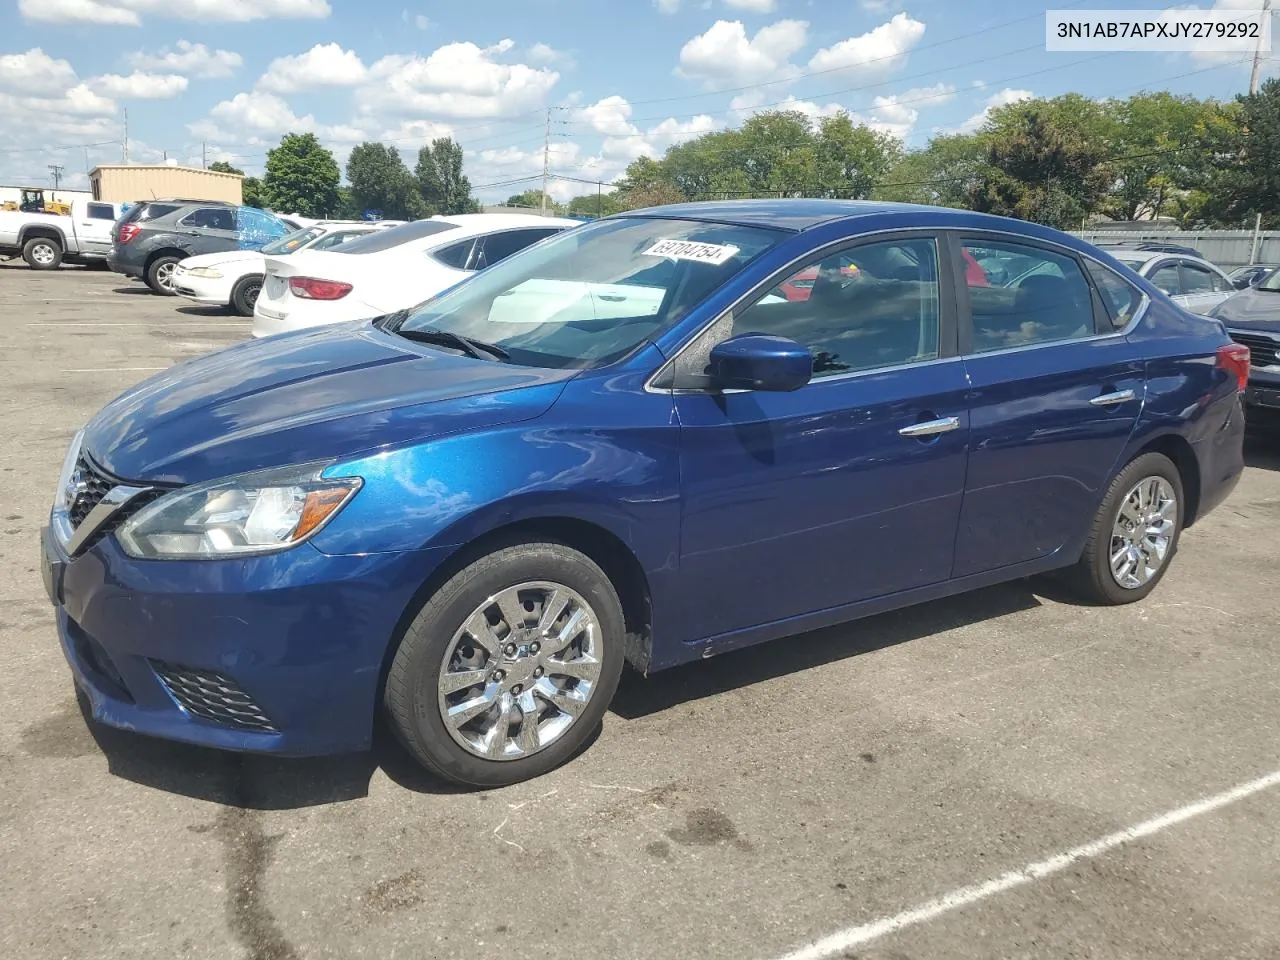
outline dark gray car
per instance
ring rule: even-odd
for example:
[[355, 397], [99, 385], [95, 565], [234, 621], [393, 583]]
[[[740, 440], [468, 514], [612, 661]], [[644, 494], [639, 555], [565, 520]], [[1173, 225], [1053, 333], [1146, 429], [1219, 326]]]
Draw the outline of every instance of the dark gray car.
[[174, 265], [187, 257], [243, 249], [255, 249], [290, 232], [290, 226], [283, 220], [256, 208], [209, 203], [190, 203], [166, 210], [163, 205], [155, 205], [149, 218], [130, 221], [125, 216], [115, 227], [112, 249], [108, 262], [113, 271], [145, 281], [156, 294], [173, 295], [172, 281]]
[[1248, 406], [1280, 412], [1280, 271], [1276, 271], [1256, 285], [1240, 292], [1213, 308], [1208, 315], [1222, 321], [1233, 340], [1249, 347], [1251, 358], [1250, 375], [1244, 401]]

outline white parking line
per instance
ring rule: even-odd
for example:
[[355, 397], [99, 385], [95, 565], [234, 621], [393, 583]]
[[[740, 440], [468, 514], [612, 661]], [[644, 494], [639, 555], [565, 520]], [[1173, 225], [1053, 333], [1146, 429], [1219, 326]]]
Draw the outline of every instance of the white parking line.
[[1155, 834], [1188, 820], [1217, 810], [1280, 784], [1280, 770], [1269, 774], [1103, 837], [980, 883], [957, 889], [898, 914], [846, 929], [820, 939], [784, 956], [779, 960], [824, 960], [891, 934], [1036, 880], [1058, 873], [1080, 860], [1095, 858], [1117, 847]]
[[66, 369], [60, 372], [67, 373], [77, 374], [88, 373], [131, 372], [159, 371], [169, 369], [169, 366], [141, 366], [139, 367], [117, 367]]

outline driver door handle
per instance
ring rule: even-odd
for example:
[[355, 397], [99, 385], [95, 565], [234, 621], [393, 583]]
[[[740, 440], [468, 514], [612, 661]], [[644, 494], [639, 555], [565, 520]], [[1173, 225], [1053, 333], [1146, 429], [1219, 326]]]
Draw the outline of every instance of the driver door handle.
[[1102, 407], [1118, 405], [1133, 400], [1135, 396], [1134, 391], [1130, 389], [1101, 395], [1090, 400], [1091, 405]]
[[914, 424], [902, 428], [898, 431], [901, 436], [912, 438], [930, 437], [953, 431], [960, 427], [960, 421], [958, 417], [948, 417]]

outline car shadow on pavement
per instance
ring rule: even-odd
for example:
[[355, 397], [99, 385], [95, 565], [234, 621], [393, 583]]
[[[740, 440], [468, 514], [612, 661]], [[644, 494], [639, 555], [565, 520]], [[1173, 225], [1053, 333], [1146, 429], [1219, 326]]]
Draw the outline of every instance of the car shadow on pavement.
[[787, 637], [660, 672], [645, 678], [628, 669], [610, 710], [625, 719], [636, 719], [683, 704], [938, 633], [1040, 606], [1040, 598], [1078, 602], [1049, 577], [1008, 583], [794, 636]]
[[238, 317], [226, 306], [215, 306], [187, 305], [175, 307], [175, 312], [186, 315], [200, 317]]
[[150, 288], [144, 284], [138, 284], [129, 286], [113, 288], [113, 293], [135, 295], [154, 295]]
[[382, 725], [376, 730], [372, 751], [313, 758], [290, 758], [234, 753], [158, 739], [102, 725], [92, 719], [84, 696], [77, 696], [80, 711], [91, 734], [107, 760], [109, 773], [119, 778], [162, 791], [243, 809], [266, 810], [287, 810], [366, 798], [374, 772], [380, 768], [394, 783], [413, 792], [440, 794], [464, 792], [422, 770]]

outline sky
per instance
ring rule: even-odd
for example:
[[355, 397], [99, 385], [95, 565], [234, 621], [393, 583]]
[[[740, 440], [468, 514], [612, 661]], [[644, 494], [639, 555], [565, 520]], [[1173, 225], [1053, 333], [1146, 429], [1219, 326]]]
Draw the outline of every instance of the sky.
[[[550, 111], [551, 193], [559, 199], [595, 191], [595, 181], [611, 182], [633, 159], [741, 122], [759, 109], [798, 109], [815, 118], [842, 110], [918, 149], [936, 134], [976, 130], [993, 107], [1026, 98], [1076, 92], [1099, 99], [1155, 89], [1226, 99], [1247, 90], [1250, 66], [1234, 53], [1046, 53], [1044, 9], [1162, 9], [1172, 4], [1147, 0], [1059, 0], [1046, 4], [1018, 0], [514, 0], [0, 0], [0, 185], [52, 185], [51, 163], [63, 166], [62, 186], [84, 188], [92, 165], [122, 162], [127, 127], [129, 161], [200, 164], [223, 159], [255, 175], [283, 132], [314, 132], [343, 165], [352, 146], [369, 139], [394, 144], [412, 168], [418, 148], [437, 136], [452, 136], [464, 146], [466, 171], [481, 198], [490, 202], [540, 186]], [[1212, 8], [1260, 8], [1263, 0], [1214, 0]], [[1263, 75], [1276, 74], [1277, 60], [1267, 57]]]

